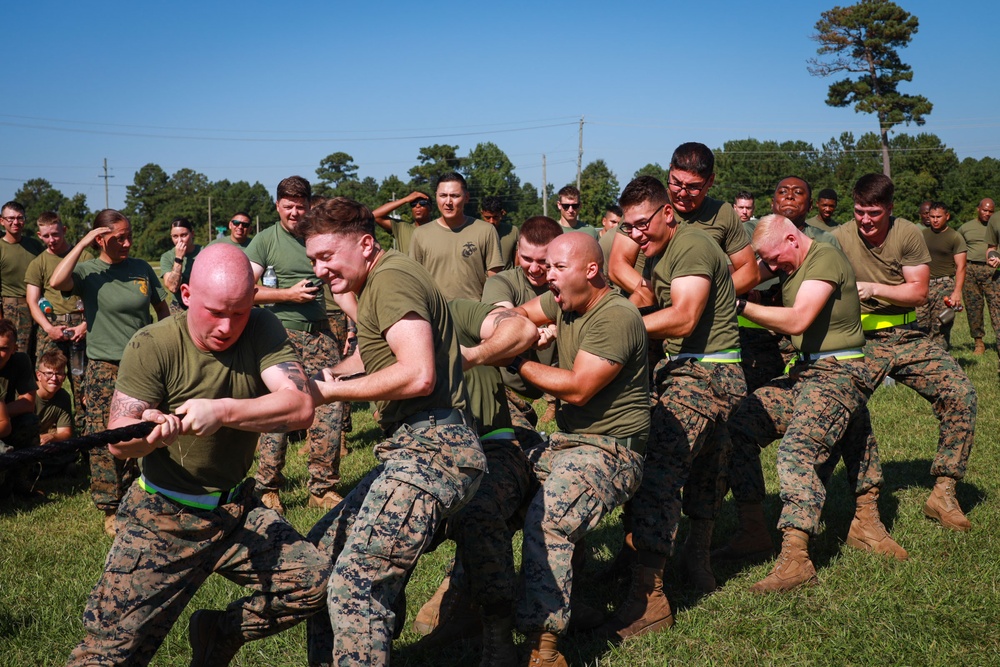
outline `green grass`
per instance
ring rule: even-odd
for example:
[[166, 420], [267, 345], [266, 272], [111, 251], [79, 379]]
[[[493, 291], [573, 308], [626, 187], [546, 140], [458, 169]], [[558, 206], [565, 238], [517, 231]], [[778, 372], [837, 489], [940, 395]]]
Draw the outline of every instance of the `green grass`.
[[[685, 588], [668, 567], [665, 586], [677, 613], [675, 628], [615, 648], [584, 636], [567, 638], [561, 646], [571, 664], [598, 666], [683, 665], [1000, 665], [1000, 565], [995, 536], [1000, 534], [1000, 511], [995, 500], [1000, 489], [997, 358], [991, 346], [983, 357], [973, 357], [965, 317], [960, 317], [954, 333], [955, 353], [980, 392], [977, 436], [966, 479], [958, 486], [958, 497], [973, 523], [972, 533], [954, 534], [925, 519], [920, 510], [933, 482], [928, 470], [936, 448], [937, 424], [927, 403], [904, 386], [878, 390], [870, 403], [887, 483], [881, 501], [882, 516], [898, 541], [910, 552], [910, 561], [899, 563], [850, 549], [843, 544], [854, 505], [841, 467], [833, 478], [822, 531], [810, 547], [821, 585], [783, 595], [760, 597], [747, 592], [749, 586], [768, 572], [773, 563], [749, 567], [715, 567], [723, 589], [701, 599]], [[50, 500], [43, 504], [0, 504], [0, 665], [62, 665], [83, 634], [81, 617], [86, 597], [101, 572], [110, 539], [103, 535], [101, 517], [90, 501], [83, 472], [46, 482]], [[625, 592], [599, 575], [622, 539], [616, 512], [588, 538], [589, 554], [581, 585], [587, 602], [611, 610]], [[186, 634], [188, 614], [199, 607], [221, 608], [243, 592], [220, 577], [211, 577], [194, 599], [154, 659], [153, 665], [187, 665], [190, 658]], [[234, 665], [306, 665], [304, 623], [287, 632], [243, 648]], [[429, 654], [411, 648], [418, 638], [409, 628], [395, 646], [393, 665], [476, 665], [479, 658], [475, 644], [465, 642]], [[368, 411], [358, 408], [349, 442], [351, 453], [343, 465], [343, 493], [375, 463], [370, 450], [377, 433]], [[448, 543], [421, 559], [407, 592], [410, 619], [433, 592], [454, 550]], [[304, 534], [323, 513], [306, 508], [305, 466], [294, 445], [290, 449], [286, 498], [289, 520]], [[776, 521], [779, 506], [773, 447], [765, 451], [768, 517]], [[734, 511], [727, 499], [715, 534], [719, 544], [734, 527]]]

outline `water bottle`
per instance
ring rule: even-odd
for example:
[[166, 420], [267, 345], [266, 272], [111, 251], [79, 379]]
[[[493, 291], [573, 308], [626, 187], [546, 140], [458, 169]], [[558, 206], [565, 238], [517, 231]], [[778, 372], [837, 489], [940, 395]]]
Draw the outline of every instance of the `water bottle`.
[[85, 348], [85, 343], [82, 341], [74, 341], [71, 346], [70, 363], [70, 370], [71, 374], [78, 377], [83, 375], [86, 363]]
[[273, 265], [268, 265], [263, 275], [262, 282], [264, 287], [275, 289], [277, 288], [277, 278]]
[[54, 322], [54, 309], [50, 301], [47, 298], [43, 297], [38, 301], [39, 308], [43, 314], [50, 322]]

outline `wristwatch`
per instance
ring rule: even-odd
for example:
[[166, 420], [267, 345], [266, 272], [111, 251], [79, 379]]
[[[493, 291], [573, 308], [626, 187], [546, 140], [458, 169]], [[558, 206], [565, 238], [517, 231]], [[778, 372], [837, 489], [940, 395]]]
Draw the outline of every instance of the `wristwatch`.
[[506, 368], [507, 371], [515, 375], [519, 374], [521, 366], [523, 365], [526, 360], [523, 356], [517, 355]]
[[178, 264], [183, 264], [183, 259], [181, 258], [175, 257], [173, 261]]

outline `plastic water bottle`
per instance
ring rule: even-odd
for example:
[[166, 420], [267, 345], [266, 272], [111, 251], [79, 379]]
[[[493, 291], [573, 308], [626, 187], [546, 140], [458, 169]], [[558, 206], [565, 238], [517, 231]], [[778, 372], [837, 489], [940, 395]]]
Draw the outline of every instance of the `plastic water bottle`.
[[54, 321], [54, 309], [50, 301], [47, 298], [43, 297], [38, 301], [38, 305], [43, 314], [50, 322]]
[[275, 289], [277, 288], [277, 278], [273, 265], [268, 265], [263, 275], [262, 282], [264, 287]]
[[71, 346], [70, 363], [70, 371], [72, 375], [77, 376], [83, 375], [86, 364], [85, 345], [84, 341], [74, 341]]

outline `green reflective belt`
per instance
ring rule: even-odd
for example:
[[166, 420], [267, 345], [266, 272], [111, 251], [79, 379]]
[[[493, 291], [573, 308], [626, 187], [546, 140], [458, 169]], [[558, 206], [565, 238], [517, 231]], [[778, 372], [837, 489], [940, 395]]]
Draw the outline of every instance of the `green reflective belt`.
[[741, 315], [738, 315], [738, 326], [743, 328], [756, 329], [764, 329], [766, 328], [748, 319]]
[[681, 353], [674, 355], [666, 355], [669, 360], [677, 359], [693, 359], [702, 363], [741, 363], [741, 352], [739, 348], [733, 348], [717, 352], [703, 354], [689, 353]]
[[515, 440], [515, 435], [512, 428], [500, 428], [480, 436], [480, 441], [491, 440]]
[[860, 359], [866, 357], [862, 348], [852, 348], [850, 349], [845, 349], [814, 353], [800, 353], [791, 359], [784, 369], [786, 375], [796, 363], [802, 362], [809, 363], [817, 361], [824, 358], [832, 357], [838, 360]]
[[210, 510], [215, 509], [221, 505], [231, 501], [240, 485], [226, 492], [216, 492], [198, 495], [190, 494], [163, 489], [150, 482], [141, 474], [137, 480], [137, 484], [145, 491], [151, 494], [158, 493], [182, 505], [198, 509]]
[[909, 311], [909, 312], [897, 315], [886, 315], [875, 313], [865, 313], [861, 314], [861, 320], [863, 331], [872, 331], [910, 324], [916, 321], [916, 311]]

